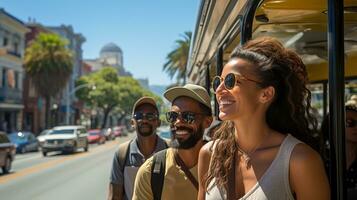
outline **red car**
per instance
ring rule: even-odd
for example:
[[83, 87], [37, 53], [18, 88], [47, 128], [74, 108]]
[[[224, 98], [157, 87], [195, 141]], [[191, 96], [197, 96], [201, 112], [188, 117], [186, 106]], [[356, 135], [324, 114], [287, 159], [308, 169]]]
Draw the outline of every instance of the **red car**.
[[93, 130], [89, 130], [88, 133], [89, 133], [87, 137], [88, 138], [88, 142], [92, 144], [93, 143], [104, 144], [106, 140], [105, 136], [101, 130], [99, 129], [91, 129]]

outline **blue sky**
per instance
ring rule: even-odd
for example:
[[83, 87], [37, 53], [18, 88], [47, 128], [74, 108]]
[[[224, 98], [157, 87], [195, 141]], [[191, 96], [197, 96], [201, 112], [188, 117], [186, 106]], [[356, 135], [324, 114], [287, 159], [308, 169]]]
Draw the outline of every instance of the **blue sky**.
[[0, 0], [0, 6], [8, 12], [26, 23], [29, 17], [37, 19], [35, 20], [43, 25], [54, 26], [64, 24], [73, 26], [75, 32], [85, 35], [86, 41], [82, 46], [84, 58], [98, 58], [101, 47], [109, 42], [113, 42], [120, 46], [124, 54], [124, 67], [133, 74], [135, 78], [149, 78], [150, 85], [167, 85], [172, 82], [166, 74], [162, 71], [162, 67], [165, 62], [166, 56], [175, 46], [175, 40], [180, 38], [180, 35], [187, 31], [193, 31], [195, 24], [200, 0], [156, 0], [152, 1], [146, 0]]

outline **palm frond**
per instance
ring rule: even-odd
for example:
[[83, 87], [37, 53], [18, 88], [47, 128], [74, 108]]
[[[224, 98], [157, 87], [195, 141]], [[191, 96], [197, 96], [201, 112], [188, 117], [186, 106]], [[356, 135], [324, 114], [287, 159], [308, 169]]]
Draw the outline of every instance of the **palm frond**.
[[163, 71], [165, 71], [169, 76], [172, 80], [175, 76], [177, 81], [178, 82], [186, 76], [186, 67], [188, 60], [189, 55], [189, 51], [191, 40], [192, 32], [184, 32], [183, 36], [181, 33], [181, 38], [176, 40], [175, 42], [176, 46], [175, 49], [170, 52], [166, 57], [166, 61], [163, 66]]

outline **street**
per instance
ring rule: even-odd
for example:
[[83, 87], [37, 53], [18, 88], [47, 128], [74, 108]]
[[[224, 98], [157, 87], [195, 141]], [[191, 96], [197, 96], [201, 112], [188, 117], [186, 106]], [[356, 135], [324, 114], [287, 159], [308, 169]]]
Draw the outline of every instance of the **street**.
[[23, 155], [17, 154], [10, 174], [4, 175], [0, 174], [0, 188], [1, 200], [22, 200], [26, 199], [33, 200], [54, 200], [61, 199], [70, 200], [87, 199], [94, 200], [96, 199], [101, 200], [106, 198], [113, 155], [117, 149], [119, 144], [132, 138], [136, 134], [130, 134], [126, 137], [120, 137], [113, 141], [108, 141], [103, 145], [91, 145], [88, 152], [84, 152], [80, 149], [74, 154], [49, 153], [47, 157], [43, 157], [41, 152], [28, 153]]

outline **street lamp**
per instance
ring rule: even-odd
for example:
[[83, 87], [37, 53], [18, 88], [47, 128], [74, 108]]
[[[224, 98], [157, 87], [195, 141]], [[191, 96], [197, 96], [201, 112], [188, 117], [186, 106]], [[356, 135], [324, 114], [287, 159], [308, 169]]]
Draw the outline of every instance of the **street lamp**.
[[81, 89], [85, 87], [91, 87], [93, 91], [94, 89], [95, 91], [96, 87], [94, 84], [88, 83], [87, 84], [83, 84], [76, 87], [70, 92], [67, 92], [66, 99], [66, 109], [65, 122], [68, 126], [69, 125], [69, 121], [70, 115], [69, 116], [70, 103], [70, 99], [71, 95], [72, 95], [77, 91], [80, 89]]

